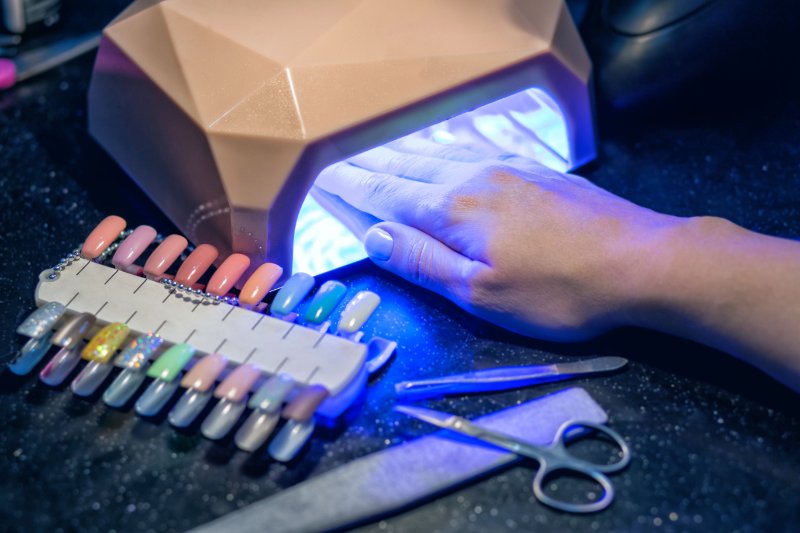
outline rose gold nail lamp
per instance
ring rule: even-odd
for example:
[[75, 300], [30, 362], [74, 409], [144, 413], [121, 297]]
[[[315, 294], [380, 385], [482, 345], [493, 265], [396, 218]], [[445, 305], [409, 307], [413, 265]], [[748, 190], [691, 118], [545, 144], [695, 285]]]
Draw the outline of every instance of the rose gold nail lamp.
[[[563, 0], [137, 0], [104, 30], [89, 94], [89, 130], [194, 244], [206, 242], [225, 250], [246, 253], [259, 262], [268, 259], [293, 268], [318, 273], [364, 257], [359, 241], [307, 194], [317, 176], [324, 167], [403, 136], [414, 135], [445, 144], [465, 144], [474, 149], [523, 155], [564, 171], [583, 164], [595, 156], [589, 59]], [[334, 208], [337, 200], [314, 194], [321, 203]]]

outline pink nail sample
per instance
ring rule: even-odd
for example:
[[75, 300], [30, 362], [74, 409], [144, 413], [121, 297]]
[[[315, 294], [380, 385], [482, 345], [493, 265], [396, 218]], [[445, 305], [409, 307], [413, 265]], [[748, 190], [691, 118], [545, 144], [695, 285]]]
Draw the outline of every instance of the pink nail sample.
[[122, 270], [127, 270], [143, 253], [151, 243], [155, 240], [157, 233], [155, 229], [149, 226], [143, 225], [138, 227], [127, 237], [122, 241], [112, 259], [112, 264], [116, 267]]
[[250, 264], [250, 259], [245, 255], [238, 253], [234, 253], [225, 259], [223, 262], [212, 276], [207, 286], [207, 292], [217, 296], [225, 296], [245, 272]]
[[94, 228], [87, 238], [82, 246], [81, 253], [81, 257], [88, 259], [94, 259], [104, 252], [126, 227], [126, 221], [118, 216], [113, 215], [105, 218]]
[[250, 364], [242, 364], [230, 373], [215, 390], [214, 395], [219, 398], [223, 398], [235, 402], [241, 402], [261, 375], [261, 371], [257, 366]]
[[207, 391], [215, 382], [217, 378], [222, 372], [228, 364], [227, 358], [220, 354], [214, 353], [206, 356], [199, 360], [185, 375], [181, 381], [181, 386], [188, 389], [193, 389], [202, 392]]
[[178, 258], [188, 245], [187, 239], [180, 235], [172, 234], [165, 238], [156, 248], [147, 259], [144, 268], [144, 274], [149, 278], [157, 281], [161, 279], [166, 271]]
[[193, 251], [181, 265], [175, 277], [175, 281], [180, 284], [188, 285], [192, 285], [198, 281], [213, 263], [219, 255], [217, 250], [214, 246], [206, 244], [202, 244]]
[[249, 308], [258, 305], [282, 275], [283, 269], [279, 265], [272, 263], [266, 263], [259, 266], [247, 280], [240, 292], [239, 299], [240, 305]]

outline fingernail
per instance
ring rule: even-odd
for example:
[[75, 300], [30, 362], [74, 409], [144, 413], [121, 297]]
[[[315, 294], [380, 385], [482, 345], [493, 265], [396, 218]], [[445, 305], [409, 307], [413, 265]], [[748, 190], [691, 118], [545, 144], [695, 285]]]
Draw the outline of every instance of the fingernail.
[[59, 320], [66, 310], [65, 306], [57, 302], [50, 302], [34, 310], [20, 325], [16, 331], [18, 334], [36, 338], [40, 337], [51, 331], [56, 322]]
[[279, 266], [273, 263], [266, 263], [261, 265], [257, 268], [246, 282], [240, 292], [239, 301], [240, 305], [249, 308], [258, 305], [282, 275], [283, 269]]
[[215, 247], [207, 244], [202, 244], [193, 251], [181, 265], [175, 277], [175, 282], [190, 286], [198, 281], [218, 257], [218, 252]]
[[228, 434], [247, 406], [244, 402], [236, 402], [226, 399], [221, 399], [201, 425], [201, 433], [207, 438], [213, 440], [221, 439]]
[[303, 272], [294, 274], [290, 277], [276, 295], [270, 307], [270, 313], [277, 315], [287, 315], [293, 311], [314, 286], [314, 278], [308, 274]]
[[128, 334], [129, 330], [128, 326], [119, 322], [109, 324], [100, 330], [88, 343], [81, 353], [82, 358], [87, 360], [96, 362], [100, 364], [105, 364], [109, 362], [116, 351], [123, 343]]
[[289, 420], [283, 427], [270, 444], [268, 450], [269, 455], [278, 462], [288, 462], [292, 460], [303, 447], [310, 437], [313, 432], [315, 425], [315, 420], [312, 418], [304, 422], [293, 420]]
[[167, 350], [148, 368], [147, 374], [149, 377], [169, 382], [173, 381], [185, 366], [194, 357], [195, 349], [190, 344], [176, 344]]
[[144, 268], [144, 272], [145, 276], [158, 282], [163, 275], [178, 258], [188, 245], [187, 239], [180, 235], [172, 234], [165, 238], [156, 248], [147, 259]]
[[95, 323], [96, 317], [89, 313], [79, 313], [71, 318], [57, 330], [52, 339], [52, 343], [57, 346], [68, 348], [75, 346], [81, 342], [88, 331]]
[[250, 264], [250, 259], [245, 255], [238, 253], [234, 253], [225, 259], [212, 276], [206, 288], [207, 292], [217, 296], [225, 296], [234, 286], [239, 279], [245, 272], [248, 268]]
[[147, 372], [148, 376], [155, 378], [135, 404], [135, 411], [142, 416], [155, 416], [166, 404], [178, 388], [178, 381], [175, 379], [181, 371], [194, 355], [195, 349], [190, 345], [183, 343], [171, 347], [160, 356], [149, 368]]
[[156, 335], [148, 334], [137, 338], [128, 345], [115, 360], [115, 365], [123, 368], [122, 372], [117, 376], [103, 394], [103, 401], [109, 406], [119, 408], [126, 404], [137, 391], [146, 378], [147, 365], [163, 342], [162, 338]]
[[113, 369], [112, 365], [103, 363], [96, 361], [90, 361], [71, 383], [71, 389], [75, 395], [86, 397], [94, 393], [105, 380]]
[[317, 408], [329, 395], [328, 389], [320, 385], [312, 385], [301, 389], [297, 395], [283, 410], [283, 417], [292, 420], [303, 422], [312, 418]]
[[344, 297], [347, 291], [347, 287], [339, 281], [329, 280], [322, 285], [314, 296], [306, 311], [304, 318], [305, 321], [312, 324], [319, 324], [326, 320], [335, 308]]
[[241, 415], [247, 405], [244, 399], [261, 374], [260, 369], [254, 365], [244, 364], [234, 369], [216, 389], [213, 395], [221, 399], [203, 423], [200, 430], [208, 439], [219, 439], [227, 435]]
[[393, 238], [389, 233], [382, 229], [373, 227], [366, 232], [364, 242], [365, 251], [371, 259], [379, 261], [386, 261], [390, 259], [393, 248]]
[[187, 388], [174, 408], [170, 411], [168, 419], [173, 426], [180, 427], [188, 427], [204, 408], [213, 395], [211, 388], [228, 363], [228, 359], [220, 354], [211, 354], [202, 358], [181, 380], [181, 386]]
[[115, 361], [115, 366], [126, 368], [143, 368], [163, 343], [163, 339], [157, 335], [153, 334], [149, 334], [138, 337], [127, 346], [122, 351]]
[[7, 368], [15, 374], [20, 375], [28, 374], [41, 360], [50, 348], [51, 344], [52, 334], [49, 333], [39, 337], [33, 337], [29, 340], [25, 344], [14, 359], [8, 364]]
[[294, 386], [294, 380], [289, 374], [281, 373], [273, 376], [257, 390], [248, 403], [249, 408], [271, 412], [280, 410], [283, 402]]
[[251, 398], [247, 405], [254, 410], [239, 430], [235, 434], [234, 441], [239, 448], [245, 451], [251, 452], [261, 447], [269, 437], [280, 419], [280, 409], [286, 397], [294, 386], [294, 380], [288, 374], [282, 373], [270, 378]]
[[352, 334], [358, 331], [373, 313], [380, 303], [380, 297], [376, 294], [370, 291], [360, 291], [347, 304], [340, 317], [337, 327], [338, 333]]
[[74, 369], [80, 360], [80, 343], [69, 347], [62, 347], [41, 371], [39, 375], [40, 380], [47, 385], [54, 386], [60, 385]]
[[104, 252], [120, 234], [126, 228], [126, 221], [120, 217], [112, 215], [105, 218], [94, 228], [85, 241], [81, 249], [81, 257], [88, 259], [94, 259]]
[[138, 227], [120, 243], [111, 261], [113, 265], [119, 269], [124, 270], [131, 266], [144, 252], [151, 243], [155, 240], [157, 233], [155, 229], [146, 225], [138, 226]]
[[243, 364], [235, 368], [215, 390], [214, 395], [219, 398], [224, 398], [236, 402], [241, 402], [261, 375], [261, 371], [257, 366], [250, 364]]

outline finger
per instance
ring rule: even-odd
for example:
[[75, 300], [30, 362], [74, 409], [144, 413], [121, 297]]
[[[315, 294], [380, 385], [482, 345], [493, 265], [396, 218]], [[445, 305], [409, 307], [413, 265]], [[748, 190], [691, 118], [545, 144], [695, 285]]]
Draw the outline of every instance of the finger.
[[389, 143], [385, 146], [393, 150], [410, 154], [414, 154], [448, 160], [462, 162], [478, 162], [487, 158], [487, 154], [476, 151], [460, 145], [452, 144], [442, 144], [437, 142], [414, 136], [408, 136]]
[[428, 206], [432, 205], [432, 199], [441, 194], [440, 186], [367, 170], [345, 163], [339, 163], [328, 167], [320, 173], [316, 181], [316, 186], [331, 194], [336, 195], [356, 209], [382, 220], [394, 221], [414, 226], [425, 230], [431, 221], [430, 210]]
[[384, 222], [369, 229], [366, 234], [364, 244], [368, 255], [377, 265], [409, 281], [449, 298], [464, 307], [470, 281], [484, 269], [489, 268], [485, 264], [470, 259], [458, 253], [436, 239], [421, 231], [401, 224]]
[[471, 170], [468, 164], [439, 157], [432, 157], [416, 153], [399, 151], [381, 146], [350, 158], [347, 162], [364, 169], [431, 183], [443, 183], [451, 181], [465, 175]]
[[381, 221], [377, 218], [354, 208], [337, 196], [328, 193], [317, 187], [312, 187], [310, 193], [320, 206], [342, 223], [357, 238], [362, 241], [367, 230], [374, 225]]

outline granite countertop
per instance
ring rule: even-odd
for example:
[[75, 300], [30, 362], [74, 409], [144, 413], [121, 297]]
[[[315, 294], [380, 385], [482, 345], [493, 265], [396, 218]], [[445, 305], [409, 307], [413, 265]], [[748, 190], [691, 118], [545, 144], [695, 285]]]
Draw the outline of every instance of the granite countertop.
[[[530, 491], [531, 468], [517, 466], [467, 486], [407, 512], [364, 527], [364, 531], [484, 531], [492, 529], [562, 530], [787, 531], [800, 529], [800, 397], [754, 369], [726, 355], [686, 341], [636, 329], [619, 330], [582, 344], [552, 344], [519, 337], [474, 319], [451, 304], [367, 265], [343, 279], [354, 289], [369, 288], [381, 294], [383, 303], [366, 331], [399, 341], [398, 357], [369, 384], [367, 398], [350, 425], [335, 431], [320, 432], [298, 460], [286, 466], [240, 452], [228, 439], [217, 444], [203, 439], [197, 430], [175, 431], [163, 418], [146, 422], [127, 410], [111, 410], [95, 397], [86, 400], [73, 396], [65, 387], [51, 388], [30, 377], [0, 376], [0, 531], [178, 531], [199, 525], [348, 461], [431, 431], [390, 411], [394, 382], [492, 366], [566, 361], [588, 355], [620, 355], [632, 360], [627, 370], [614, 375], [577, 380], [609, 413], [611, 423], [631, 445], [635, 458], [629, 469], [614, 478], [618, 498], [610, 510], [591, 516], [571, 516], [552, 511], [535, 502]], [[767, 234], [800, 237], [800, 104], [795, 97], [800, 84], [792, 79], [767, 86], [751, 100], [735, 93], [714, 106], [658, 113], [635, 122], [617, 123], [609, 112], [600, 115], [600, 155], [583, 173], [601, 186], [651, 208], [679, 215], [714, 214]], [[37, 274], [79, 243], [102, 216], [112, 213], [168, 231], [172, 226], [86, 133], [86, 93], [92, 58], [87, 56], [0, 95], [0, 278], [0, 350], [8, 355], [23, 345], [13, 329], [32, 309]], [[478, 416], [553, 392], [566, 385], [551, 384], [523, 390], [431, 402], [433, 407]]]

